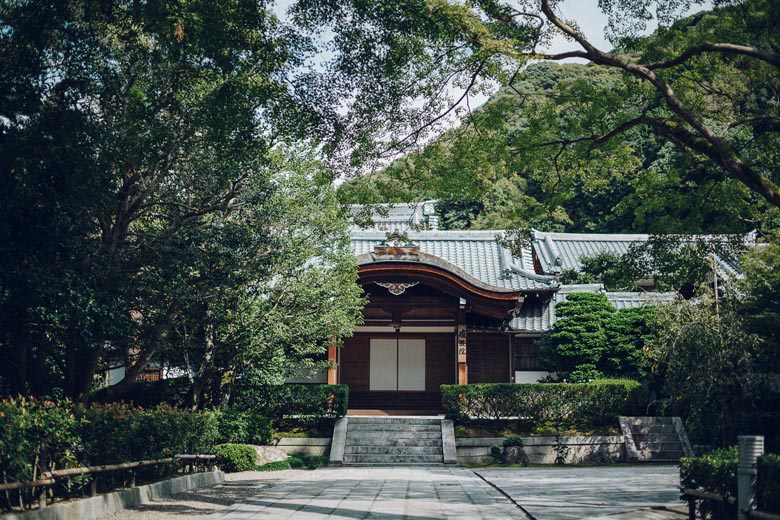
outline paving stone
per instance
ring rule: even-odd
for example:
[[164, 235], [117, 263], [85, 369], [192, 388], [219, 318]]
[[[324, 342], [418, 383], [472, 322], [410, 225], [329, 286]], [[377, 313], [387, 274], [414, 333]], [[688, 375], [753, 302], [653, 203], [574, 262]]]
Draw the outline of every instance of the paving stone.
[[454, 467], [434, 470], [430, 468], [356, 468], [325, 468], [302, 474], [297, 481], [289, 481], [258, 490], [257, 496], [208, 517], [215, 519], [231, 520], [249, 518], [342, 519], [402, 520], [406, 519], [425, 520], [462, 518], [471, 520], [500, 518], [521, 519], [529, 518], [516, 506], [468, 469]]

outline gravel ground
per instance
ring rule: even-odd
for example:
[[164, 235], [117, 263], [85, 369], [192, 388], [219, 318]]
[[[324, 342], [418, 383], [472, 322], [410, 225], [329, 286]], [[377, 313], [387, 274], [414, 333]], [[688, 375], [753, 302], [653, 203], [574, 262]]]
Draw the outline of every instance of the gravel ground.
[[259, 490], [296, 477], [309, 470], [281, 470], [283, 471], [264, 472], [250, 471], [226, 474], [224, 484], [213, 487], [195, 489], [146, 504], [134, 509], [127, 509], [101, 518], [101, 520], [144, 520], [169, 519], [187, 517], [201, 517], [226, 508], [233, 504], [257, 494]]

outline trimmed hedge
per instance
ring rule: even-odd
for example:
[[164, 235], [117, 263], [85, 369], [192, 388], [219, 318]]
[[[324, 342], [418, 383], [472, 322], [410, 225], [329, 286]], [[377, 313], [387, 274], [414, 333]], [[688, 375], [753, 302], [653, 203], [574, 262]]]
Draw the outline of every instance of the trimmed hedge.
[[[680, 460], [680, 472], [681, 486], [685, 488], [698, 489], [719, 494], [725, 496], [737, 497], [737, 483], [738, 449], [736, 445], [726, 448], [720, 449], [699, 457], [685, 457]], [[702, 500], [699, 505], [699, 510], [703, 518], [707, 517], [716, 520], [733, 518], [736, 512], [734, 506], [706, 500]]]
[[762, 511], [778, 514], [780, 514], [780, 454], [765, 454], [758, 459], [757, 469], [758, 471], [756, 491], [756, 498], [757, 508]]
[[484, 420], [499, 420], [511, 418], [537, 426], [552, 425], [560, 429], [586, 429], [615, 426], [619, 415], [631, 415], [646, 405], [646, 392], [642, 385], [632, 380], [608, 380], [582, 384], [555, 383], [529, 384], [499, 383], [495, 384], [441, 385], [442, 403], [447, 417], [463, 423]]
[[[165, 406], [149, 409], [135, 408], [123, 403], [82, 405], [66, 401], [37, 400], [32, 398], [19, 397], [0, 400], [0, 479], [5, 482], [34, 481], [43, 471], [73, 467], [112, 464], [168, 457], [178, 453], [197, 453], [210, 452], [218, 434], [216, 417], [211, 412], [194, 413]], [[89, 482], [89, 477], [81, 476], [54, 487], [53, 492], [58, 496], [71, 496]], [[0, 495], [0, 508], [8, 508], [11, 504], [30, 503], [34, 500], [30, 489]], [[139, 478], [153, 477], [166, 470], [161, 467], [139, 469]], [[101, 478], [101, 483], [109, 485], [114, 476]]]
[[[737, 497], [738, 487], [738, 446], [733, 446], [712, 452], [700, 457], [685, 457], [680, 460], [680, 471], [682, 487], [702, 490], [726, 496]], [[758, 473], [756, 481], [756, 505], [758, 510], [775, 514], [780, 513], [780, 454], [766, 454], [758, 458], [757, 467]], [[703, 500], [700, 506], [700, 510], [704, 516], [709, 515], [714, 519], [731, 518], [735, 515], [735, 508]]]
[[257, 455], [255, 450], [251, 445], [227, 443], [214, 446], [214, 452], [217, 457], [217, 463], [221, 470], [225, 472], [237, 472], [255, 469], [255, 463]]
[[278, 430], [296, 427], [311, 428], [321, 428], [332, 424], [339, 417], [346, 415], [348, 404], [349, 391], [347, 385], [307, 384], [285, 384], [281, 385], [268, 385], [252, 388], [251, 392], [236, 398], [236, 405], [239, 409], [252, 411], [270, 419]]
[[214, 410], [219, 435], [217, 440], [221, 443], [250, 444], [265, 445], [270, 444], [273, 438], [274, 430], [269, 420], [258, 413], [251, 411], [242, 411], [233, 406]]

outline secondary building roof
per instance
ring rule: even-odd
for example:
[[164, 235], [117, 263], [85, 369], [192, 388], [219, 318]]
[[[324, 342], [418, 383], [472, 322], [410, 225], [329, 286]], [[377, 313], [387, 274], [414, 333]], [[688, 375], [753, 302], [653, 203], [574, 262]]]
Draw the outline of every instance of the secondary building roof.
[[436, 201], [432, 200], [416, 203], [388, 203], [368, 205], [354, 204], [346, 206], [350, 217], [350, 232], [357, 232], [367, 229], [365, 228], [386, 232], [403, 231], [411, 229], [421, 229], [438, 230], [438, 217], [435, 211]]
[[[630, 248], [648, 242], [650, 235], [646, 234], [594, 234], [572, 233], [554, 233], [531, 230], [532, 238], [531, 245], [538, 273], [550, 275], [559, 275], [568, 270], [582, 271], [582, 259], [606, 252], [621, 256], [628, 252]], [[724, 252], [716, 255], [716, 264], [719, 276], [728, 278], [739, 277], [739, 260], [733, 255]], [[703, 235], [695, 237], [724, 242], [735, 237], [711, 235]], [[741, 238], [746, 245], [753, 245], [755, 241], [755, 233], [750, 233]], [[691, 237], [680, 236], [684, 240], [691, 240]]]
[[674, 292], [605, 292], [602, 284], [583, 284], [581, 285], [562, 285], [549, 302], [526, 302], [509, 323], [509, 330], [520, 333], [536, 334], [549, 331], [557, 320], [556, 305], [566, 300], [569, 294], [577, 292], [601, 292], [605, 294], [608, 300], [617, 310], [652, 305], [658, 305], [672, 303], [678, 295]]

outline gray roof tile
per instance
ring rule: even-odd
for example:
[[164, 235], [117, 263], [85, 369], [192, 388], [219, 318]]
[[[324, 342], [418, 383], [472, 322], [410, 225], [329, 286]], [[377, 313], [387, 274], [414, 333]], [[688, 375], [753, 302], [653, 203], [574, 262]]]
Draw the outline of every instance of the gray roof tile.
[[[509, 327], [512, 331], [523, 333], [542, 333], [550, 330], [557, 319], [555, 306], [559, 303], [565, 301], [568, 294], [579, 292], [603, 292], [603, 286], [599, 284], [563, 285], [550, 302], [533, 302], [525, 303], [518, 314], [511, 321]], [[607, 300], [617, 309], [634, 308], [649, 305], [671, 304], [677, 297], [677, 293], [673, 292], [658, 293], [654, 292], [606, 292]]]
[[[554, 275], [570, 269], [582, 272], [581, 258], [592, 257], [603, 252], [609, 252], [619, 256], [625, 254], [631, 246], [647, 242], [651, 235], [646, 234], [593, 234], [571, 233], [551, 233], [532, 230], [531, 248], [539, 260], [543, 274]], [[716, 255], [718, 272], [722, 277], [731, 278], [740, 276], [738, 259], [726, 254]], [[752, 245], [755, 241], [755, 235], [751, 233], [744, 236], [745, 245]], [[725, 236], [709, 235], [703, 235], [701, 237], [725, 240]]]
[[[553, 277], [534, 274], [530, 250], [524, 249], [521, 258], [514, 258], [508, 250], [500, 245], [496, 238], [502, 231], [422, 231], [407, 233], [408, 239], [420, 247], [420, 251], [439, 258], [452, 264], [483, 283], [502, 290], [532, 291], [548, 291], [557, 289], [560, 283]], [[374, 248], [386, 239], [386, 233], [378, 231], [352, 231], [351, 235], [354, 254], [358, 256], [373, 252]]]

